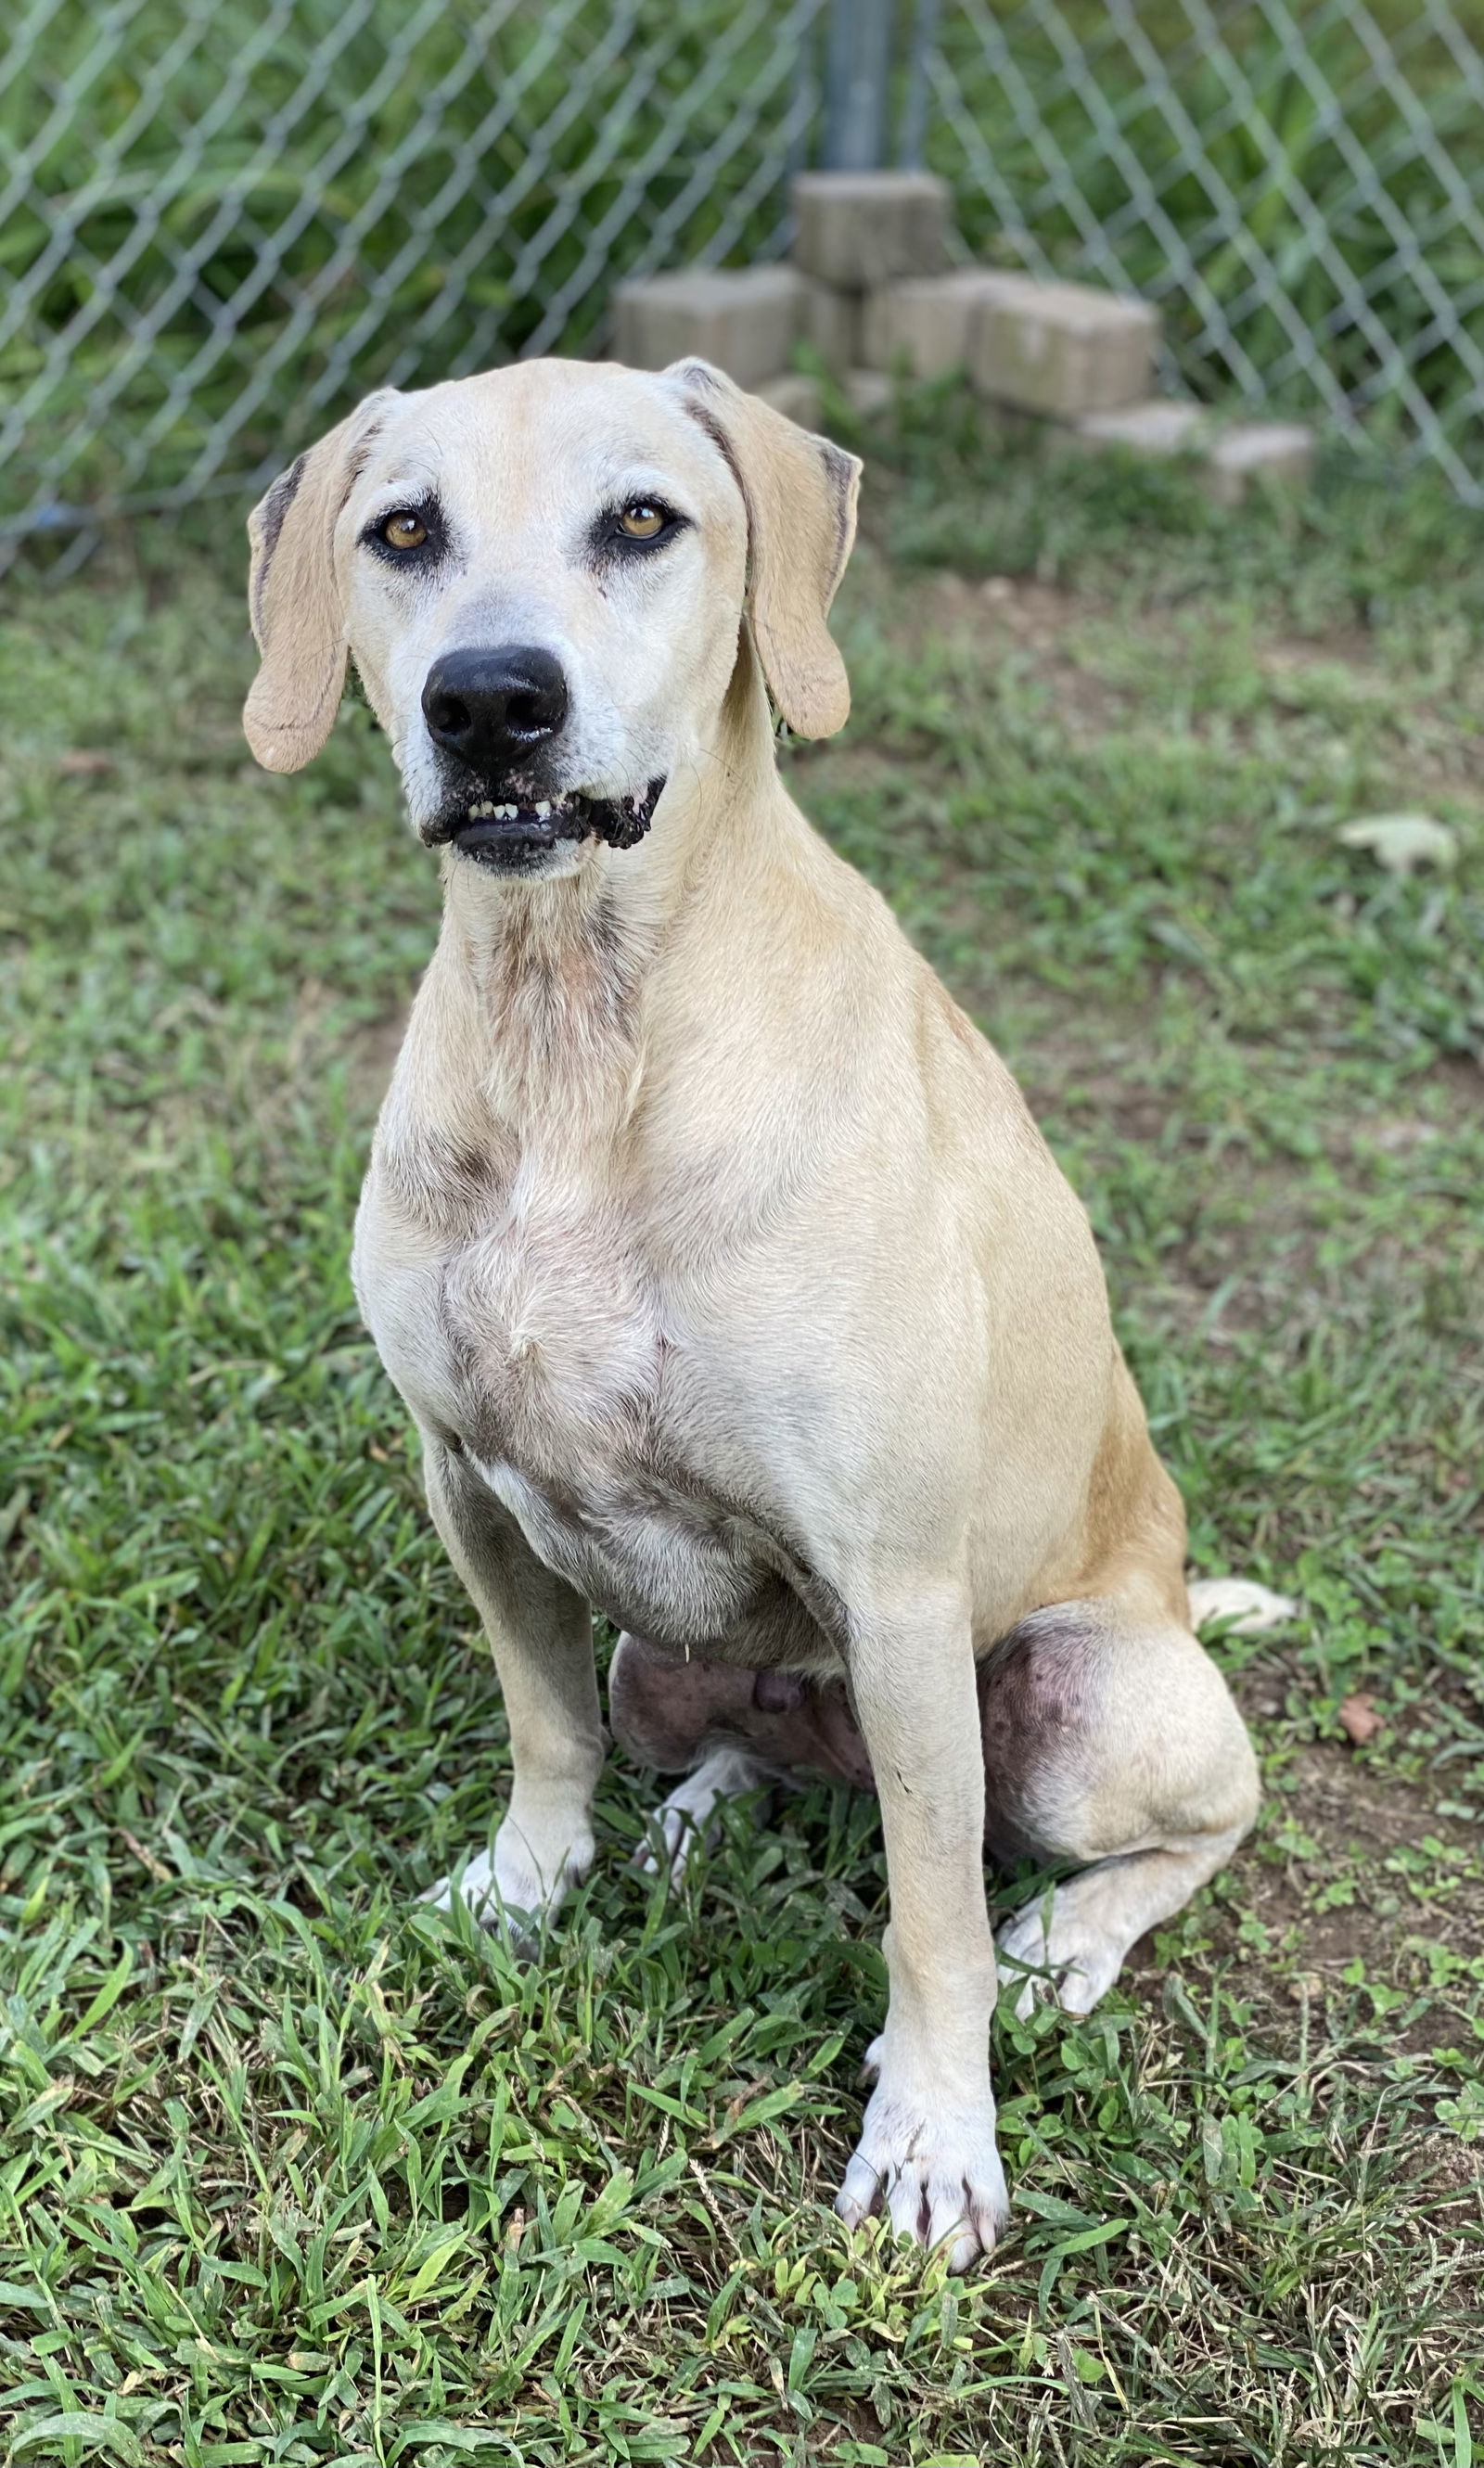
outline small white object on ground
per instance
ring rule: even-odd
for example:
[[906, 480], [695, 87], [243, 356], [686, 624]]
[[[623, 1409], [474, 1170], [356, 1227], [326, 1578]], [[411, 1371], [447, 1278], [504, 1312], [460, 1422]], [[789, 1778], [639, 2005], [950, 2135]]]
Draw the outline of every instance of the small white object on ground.
[[1346, 846], [1369, 851], [1385, 870], [1405, 877], [1424, 864], [1447, 871], [1455, 864], [1458, 854], [1458, 836], [1450, 827], [1424, 814], [1391, 814], [1367, 817], [1340, 827], [1336, 837]]
[[1252, 422], [1233, 423], [1213, 436], [1207, 456], [1206, 488], [1218, 503], [1231, 507], [1241, 504], [1254, 479], [1305, 486], [1312, 470], [1315, 447], [1315, 432], [1306, 424], [1282, 422]]

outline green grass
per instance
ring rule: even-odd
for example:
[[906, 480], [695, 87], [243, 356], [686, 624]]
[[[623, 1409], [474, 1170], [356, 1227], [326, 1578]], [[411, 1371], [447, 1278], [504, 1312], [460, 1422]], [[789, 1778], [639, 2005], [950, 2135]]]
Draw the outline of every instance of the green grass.
[[[995, 2061], [1016, 2221], [1005, 2248], [963, 2284], [910, 2251], [846, 2237], [827, 2205], [859, 2114], [855, 2067], [881, 2014], [883, 1875], [873, 1807], [821, 1788], [764, 1824], [743, 1807], [674, 1895], [626, 1865], [652, 1791], [615, 1759], [600, 1796], [601, 1861], [536, 1966], [415, 1898], [497, 1814], [509, 1770], [499, 1694], [427, 1520], [402, 1415], [356, 1322], [345, 1270], [351, 1217], [379, 1081], [437, 915], [433, 873], [400, 823], [386, 750], [351, 705], [318, 766], [289, 782], [249, 768], [236, 715], [250, 666], [235, 540], [212, 554], [148, 531], [49, 597], [16, 595], [3, 640], [3, 1242], [6, 1790], [0, 1811], [0, 2409], [16, 2463], [479, 2462], [1209, 2462], [1468, 2468], [1484, 2441], [1484, 1551], [1481, 1547], [1484, 805], [1477, 779], [1479, 543], [1441, 494], [1375, 501], [1336, 483], [1294, 514], [1209, 515], [1188, 483], [987, 455], [943, 404], [904, 407], [871, 473], [872, 523], [840, 608], [857, 708], [842, 740], [787, 757], [806, 805], [871, 875], [1014, 1062], [1095, 1216], [1122, 1330], [1191, 1511], [1195, 1559], [1291, 1586], [1307, 1608], [1286, 1635], [1221, 1648], [1263, 1748], [1269, 1791], [1260, 1835], [1086, 2022], [997, 2021]], [[1456, 871], [1398, 881], [1335, 838], [1345, 819], [1403, 806], [1456, 828]], [[1371, 1746], [1350, 1746], [1340, 1709], [1364, 1694], [1385, 1718]]]

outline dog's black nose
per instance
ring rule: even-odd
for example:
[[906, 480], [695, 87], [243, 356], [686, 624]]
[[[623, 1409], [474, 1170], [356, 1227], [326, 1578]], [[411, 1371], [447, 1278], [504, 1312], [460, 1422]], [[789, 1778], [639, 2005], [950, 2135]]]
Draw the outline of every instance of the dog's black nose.
[[497, 775], [544, 748], [562, 727], [568, 707], [568, 687], [561, 666], [552, 654], [537, 647], [506, 646], [494, 649], [464, 648], [445, 653], [434, 663], [425, 682], [421, 704], [433, 742], [482, 774]]

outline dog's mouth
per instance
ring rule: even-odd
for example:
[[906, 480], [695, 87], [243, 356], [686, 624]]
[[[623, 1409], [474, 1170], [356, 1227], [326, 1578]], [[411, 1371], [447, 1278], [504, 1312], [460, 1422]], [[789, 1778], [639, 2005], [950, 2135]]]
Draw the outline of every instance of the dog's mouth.
[[517, 784], [510, 783], [505, 797], [478, 796], [461, 808], [448, 809], [421, 835], [430, 844], [449, 843], [461, 855], [493, 871], [517, 872], [537, 869], [543, 856], [560, 843], [596, 837], [618, 851], [633, 847], [647, 833], [666, 783], [664, 776], [651, 780], [643, 789], [609, 799], [573, 790], [553, 797], [513, 793]]

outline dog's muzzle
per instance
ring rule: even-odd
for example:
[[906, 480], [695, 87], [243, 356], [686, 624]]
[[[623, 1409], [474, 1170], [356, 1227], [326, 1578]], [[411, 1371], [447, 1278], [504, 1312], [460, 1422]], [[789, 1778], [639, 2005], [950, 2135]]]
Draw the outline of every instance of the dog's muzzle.
[[568, 677], [556, 654], [537, 644], [455, 646], [440, 655], [428, 672], [421, 699], [424, 722], [444, 764], [445, 792], [439, 818], [422, 829], [424, 841], [450, 844], [461, 854], [495, 872], [537, 872], [556, 846], [596, 837], [618, 849], [632, 847], [647, 832], [665, 783], [661, 777], [622, 797], [608, 798], [551, 785], [569, 760], [561, 750], [570, 712]]

